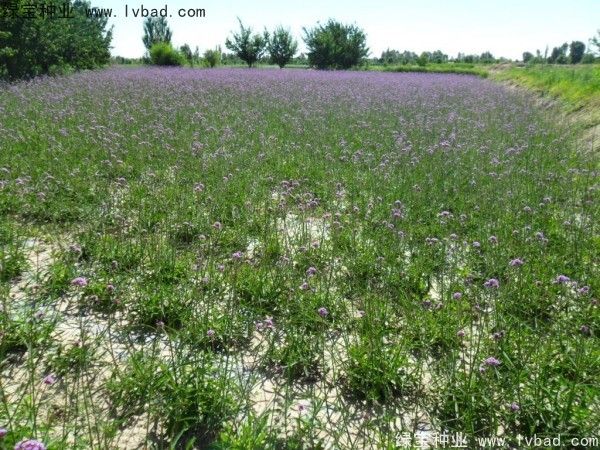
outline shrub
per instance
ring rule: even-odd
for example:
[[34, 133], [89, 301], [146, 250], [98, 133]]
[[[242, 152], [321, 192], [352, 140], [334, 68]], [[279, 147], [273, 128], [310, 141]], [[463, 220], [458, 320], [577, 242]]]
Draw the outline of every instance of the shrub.
[[150, 49], [150, 57], [152, 64], [158, 65], [169, 66], [178, 66], [182, 65], [184, 61], [183, 56], [168, 43], [164, 42], [160, 42], [153, 45]]

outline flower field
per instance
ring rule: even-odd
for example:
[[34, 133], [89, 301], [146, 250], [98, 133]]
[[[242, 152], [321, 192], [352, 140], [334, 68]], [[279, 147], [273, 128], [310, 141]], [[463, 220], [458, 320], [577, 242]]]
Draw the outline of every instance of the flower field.
[[251, 449], [382, 449], [432, 447], [442, 434], [463, 435], [471, 449], [477, 437], [496, 436], [515, 446], [520, 437], [537, 435], [596, 436], [600, 433], [600, 275], [600, 219], [598, 154], [531, 96], [478, 77], [449, 74], [282, 70], [111, 69], [0, 86], [0, 428], [0, 448], [95, 449], [177, 448]]

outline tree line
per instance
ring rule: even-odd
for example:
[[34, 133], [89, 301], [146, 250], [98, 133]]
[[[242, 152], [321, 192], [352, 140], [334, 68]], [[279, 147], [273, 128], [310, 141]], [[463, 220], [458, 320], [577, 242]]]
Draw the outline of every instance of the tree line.
[[[310, 29], [304, 28], [304, 42], [307, 48], [306, 63], [319, 69], [347, 69], [362, 63], [369, 53], [364, 32], [355, 25], [346, 25], [331, 19], [327, 23], [318, 25]], [[232, 32], [225, 42], [225, 47], [232, 52], [232, 56], [252, 67], [258, 62], [265, 59], [269, 62], [282, 68], [291, 62], [298, 50], [298, 43], [293, 37], [289, 29], [279, 26], [271, 32], [266, 30], [261, 33], [253, 32], [252, 28], [245, 26], [239, 18], [239, 30]], [[176, 50], [171, 44], [171, 32], [164, 17], [158, 18], [147, 18], [144, 23], [144, 33], [142, 40], [148, 52], [150, 62], [159, 65], [183, 65], [186, 61], [193, 66], [198, 55], [191, 52], [187, 44]], [[213, 50], [207, 50], [204, 54], [205, 65], [212, 67], [219, 65], [224, 57], [220, 47]]]
[[[271, 31], [255, 32], [238, 18], [239, 26], [225, 41], [225, 46], [230, 53], [223, 52], [220, 46], [205, 50], [201, 56], [197, 46], [194, 51], [187, 43], [176, 49], [171, 42], [173, 33], [164, 17], [151, 17], [144, 20], [142, 40], [147, 52], [140, 61], [158, 65], [201, 65], [213, 67], [223, 64], [245, 63], [250, 68], [261, 62], [269, 62], [282, 68], [291, 63], [306, 65], [319, 69], [346, 69], [367, 63], [424, 65], [457, 62], [486, 64], [501, 61], [488, 52], [477, 55], [459, 53], [456, 58], [451, 58], [439, 50], [417, 54], [413, 52], [388, 49], [382, 53], [380, 58], [367, 59], [369, 52], [364, 31], [355, 25], [344, 24], [332, 19], [309, 28], [303, 28], [303, 41], [307, 50], [298, 56], [298, 43], [289, 30], [280, 26]], [[108, 64], [111, 60], [110, 51], [113, 35], [106, 18], [90, 13], [91, 6], [87, 0], [13, 0], [8, 4], [0, 3], [0, 78], [13, 79], [26, 78], [46, 74], [67, 73], [74, 70], [91, 69]], [[540, 50], [535, 53], [523, 52], [523, 61], [529, 63], [577, 64], [596, 61], [600, 50], [600, 31], [591, 40], [588, 50], [583, 42], [576, 41], [553, 48], [548, 56], [548, 49], [542, 57]], [[113, 61], [127, 63], [131, 60], [116, 57]]]
[[[580, 41], [573, 41], [569, 44], [565, 42], [561, 46], [553, 47], [552, 51], [548, 55], [548, 47], [543, 56], [538, 49], [535, 55], [528, 51], [524, 52], [522, 56], [523, 62], [528, 63], [572, 64], [588, 63], [594, 63], [597, 59], [592, 51], [586, 52], [586, 44]], [[590, 39], [590, 49], [595, 47], [596, 53], [600, 53], [600, 29], [597, 35]]]

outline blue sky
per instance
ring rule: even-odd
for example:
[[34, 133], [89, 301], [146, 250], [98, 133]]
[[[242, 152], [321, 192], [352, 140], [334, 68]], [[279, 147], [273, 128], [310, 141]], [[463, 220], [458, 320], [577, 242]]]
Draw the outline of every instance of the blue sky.
[[[187, 43], [193, 48], [198, 45], [200, 51], [222, 45], [231, 31], [237, 28], [237, 17], [256, 30], [271, 29], [278, 25], [288, 27], [297, 38], [303, 51], [302, 28], [333, 18], [348, 23], [354, 23], [365, 30], [371, 54], [378, 56], [387, 48], [419, 52], [439, 49], [452, 56], [459, 52], [478, 53], [489, 50], [495, 55], [518, 59], [526, 49], [533, 52], [574, 40], [588, 41], [600, 27], [600, 0], [447, 0], [348, 0], [287, 2], [283, 0], [141, 0], [91, 0], [94, 7], [113, 8], [116, 15], [109, 23], [114, 25], [113, 54], [129, 57], [140, 57], [145, 51], [141, 40], [143, 18], [124, 17], [126, 3], [130, 10], [143, 4], [147, 8], [163, 8], [166, 4], [172, 17], [168, 19], [173, 35], [173, 43], [178, 46]], [[178, 18], [179, 8], [205, 8], [206, 18]]]

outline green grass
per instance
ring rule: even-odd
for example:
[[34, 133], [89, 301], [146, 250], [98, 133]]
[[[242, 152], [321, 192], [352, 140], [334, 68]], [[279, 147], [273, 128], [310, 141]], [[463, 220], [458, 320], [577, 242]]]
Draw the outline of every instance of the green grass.
[[571, 111], [586, 107], [595, 108], [600, 108], [600, 64], [591, 65], [537, 65], [521, 67], [513, 67], [497, 71], [492, 78], [499, 80], [509, 81], [536, 91], [544, 95], [548, 95], [563, 101]]
[[414, 65], [377, 66], [369, 67], [373, 70], [379, 70], [389, 72], [408, 72], [431, 73], [449, 73], [473, 75], [485, 78], [488, 76], [488, 66], [462, 63], [445, 63], [443, 64], [428, 64], [424, 66]]

